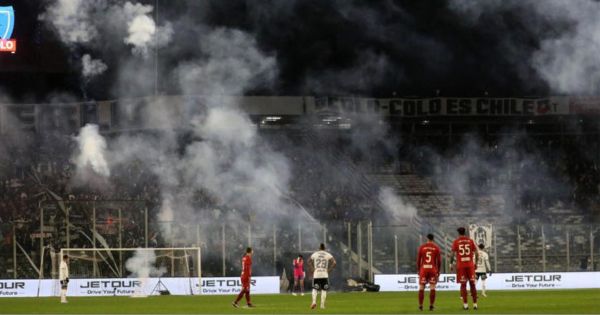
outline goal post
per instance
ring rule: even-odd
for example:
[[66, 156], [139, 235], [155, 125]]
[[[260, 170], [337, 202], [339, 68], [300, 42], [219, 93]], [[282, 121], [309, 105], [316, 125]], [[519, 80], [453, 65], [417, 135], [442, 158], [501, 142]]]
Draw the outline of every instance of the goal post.
[[[71, 279], [128, 278], [138, 278], [142, 283], [149, 278], [188, 278], [190, 294], [195, 294], [192, 280], [197, 277], [198, 285], [197, 292], [201, 292], [202, 254], [200, 247], [174, 247], [170, 248], [64, 248], [60, 250], [59, 260], [66, 254], [69, 258], [69, 273]], [[147, 295], [154, 292], [146, 292]]]

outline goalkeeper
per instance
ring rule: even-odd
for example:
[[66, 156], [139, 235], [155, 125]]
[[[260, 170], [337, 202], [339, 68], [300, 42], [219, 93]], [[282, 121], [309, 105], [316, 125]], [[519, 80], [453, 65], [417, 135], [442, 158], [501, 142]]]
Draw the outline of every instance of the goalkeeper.
[[60, 264], [59, 274], [59, 278], [61, 287], [61, 294], [60, 292], [61, 303], [67, 303], [66, 294], [67, 294], [67, 290], [69, 279], [69, 275], [68, 262], [69, 258], [68, 255], [63, 255], [62, 260]]

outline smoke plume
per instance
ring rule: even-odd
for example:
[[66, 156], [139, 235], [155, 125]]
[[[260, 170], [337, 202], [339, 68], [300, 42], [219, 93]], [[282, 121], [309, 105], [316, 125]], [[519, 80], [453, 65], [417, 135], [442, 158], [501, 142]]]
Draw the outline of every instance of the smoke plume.
[[46, 12], [42, 13], [39, 18], [43, 21], [53, 26], [59, 35], [62, 41], [68, 45], [84, 43], [88, 43], [98, 35], [98, 31], [91, 17], [95, 9], [105, 7], [106, 1], [67, 0], [57, 0], [47, 7]]
[[131, 276], [137, 278], [146, 279], [152, 277], [159, 277], [166, 272], [166, 268], [162, 267], [156, 268], [155, 264], [156, 262], [156, 255], [153, 250], [149, 250], [137, 249], [133, 257], [127, 260], [125, 266], [128, 271], [132, 273]]
[[395, 194], [392, 189], [388, 187], [385, 187], [380, 190], [378, 198], [387, 214], [388, 214], [394, 219], [398, 221], [405, 221], [413, 217], [417, 214], [416, 208], [412, 205], [403, 201], [400, 197]]
[[449, 7], [462, 15], [472, 27], [483, 27], [492, 32], [498, 32], [509, 27], [509, 25], [485, 23], [490, 17], [506, 14], [512, 14], [517, 20], [521, 22], [523, 27], [539, 41], [538, 49], [524, 51], [519, 48], [519, 36], [508, 36], [505, 46], [507, 52], [519, 51], [519, 54], [513, 54], [514, 65], [518, 63], [517, 58], [525, 58], [540, 77], [546, 81], [554, 92], [569, 94], [597, 94], [600, 90], [599, 66], [600, 62], [600, 38], [597, 31], [600, 27], [600, 23], [597, 17], [600, 13], [600, 3], [592, 0], [584, 0], [575, 2], [558, 0], [538, 1], [525, 0], [491, 1], [455, 0], [449, 2]]
[[107, 65], [100, 60], [92, 58], [89, 54], [85, 54], [82, 58], [82, 65], [83, 69], [82, 73], [84, 77], [88, 79], [101, 74], [107, 70]]
[[79, 135], [74, 138], [78, 145], [78, 151], [73, 159], [77, 168], [76, 172], [80, 175], [75, 177], [85, 177], [90, 166], [95, 174], [106, 177], [110, 176], [110, 169], [106, 157], [107, 147], [106, 140], [100, 135], [98, 125], [88, 124], [81, 129]]

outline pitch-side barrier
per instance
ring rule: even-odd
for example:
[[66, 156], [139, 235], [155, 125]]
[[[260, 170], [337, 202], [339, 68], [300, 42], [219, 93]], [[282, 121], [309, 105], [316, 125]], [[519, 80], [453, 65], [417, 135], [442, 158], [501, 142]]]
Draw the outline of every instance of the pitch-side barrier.
[[[166, 291], [173, 295], [224, 295], [240, 293], [241, 285], [239, 277], [202, 277], [200, 286], [198, 277], [165, 278], [148, 278], [144, 279], [134, 278], [73, 279], [69, 281], [67, 296], [139, 296], [158, 295]], [[59, 280], [18, 280], [0, 280], [0, 297], [42, 297], [59, 296]], [[279, 277], [253, 277], [251, 283], [251, 294], [274, 294], [279, 293]]]
[[[548, 272], [546, 273], [502, 273], [494, 274], [486, 279], [486, 290], [532, 290], [555, 289], [571, 289], [600, 288], [600, 272]], [[419, 281], [417, 274], [377, 274], [374, 279], [376, 284], [380, 285], [380, 291], [418, 291]], [[436, 290], [459, 290], [459, 286], [456, 282], [456, 274], [441, 274], [436, 285]]]

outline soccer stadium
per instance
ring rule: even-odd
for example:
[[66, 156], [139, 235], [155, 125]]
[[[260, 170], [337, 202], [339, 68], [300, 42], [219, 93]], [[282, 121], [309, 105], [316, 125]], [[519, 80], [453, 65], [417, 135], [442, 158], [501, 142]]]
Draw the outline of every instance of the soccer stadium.
[[195, 0], [0, 0], [0, 313], [7, 314], [396, 314], [401, 313], [600, 314], [600, 18], [600, 2], [593, 0], [441, 0], [437, 1]]

